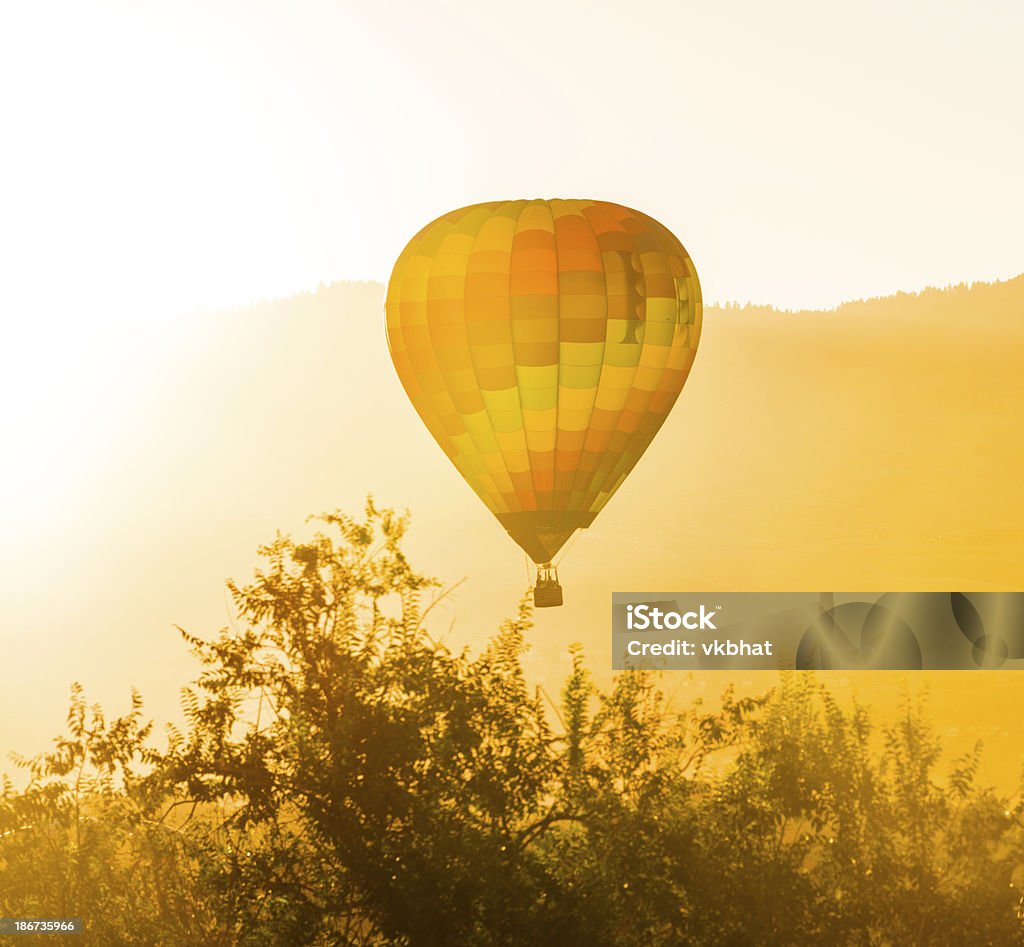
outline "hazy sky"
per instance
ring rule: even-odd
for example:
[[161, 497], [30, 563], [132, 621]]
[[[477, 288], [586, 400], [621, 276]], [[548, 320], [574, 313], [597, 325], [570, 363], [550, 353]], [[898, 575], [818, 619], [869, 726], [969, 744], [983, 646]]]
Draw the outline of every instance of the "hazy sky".
[[[408, 461], [368, 448], [373, 464], [349, 464], [342, 431], [377, 429], [386, 440], [398, 415], [356, 391], [355, 344], [338, 355], [320, 349], [287, 401], [308, 426], [278, 418], [272, 383], [311, 356], [299, 331], [251, 367], [244, 331], [208, 341], [238, 321], [179, 317], [346, 279], [386, 280], [393, 260], [415, 231], [442, 212], [480, 200], [564, 195], [620, 201], [656, 216], [680, 236], [697, 264], [706, 298], [813, 307], [932, 284], [1007, 277], [1024, 271], [1023, 3], [635, 2], [512, 0], [506, 3], [177, 0], [168, 3], [68, 0], [4, 5], [0, 14], [0, 538], [0, 640], [20, 687], [4, 698], [47, 729], [62, 716], [59, 698], [33, 705], [37, 674], [51, 696], [75, 676], [127, 686], [163, 671], [157, 636], [176, 620], [205, 629], [225, 616], [221, 576], [250, 569], [254, 543], [316, 511], [378, 488], [398, 506]], [[693, 584], [817, 585], [838, 556], [806, 543], [837, 503], [832, 464], [858, 456], [850, 508], [877, 512], [873, 491], [911, 513], [880, 539], [870, 515], [849, 528], [865, 533], [843, 581], [898, 572], [916, 588], [999, 581], [1019, 562], [1019, 525], [1002, 511], [1017, 466], [1005, 460], [1020, 400], [1013, 374], [1017, 349], [987, 340], [1002, 360], [931, 361], [940, 333], [889, 332], [889, 347], [864, 339], [842, 319], [773, 342], [793, 361], [766, 373], [757, 323], [744, 316], [744, 333], [711, 319], [677, 424], [702, 423], [706, 442], [729, 453], [683, 484], [717, 483], [716, 504], [693, 504], [711, 524], [735, 510], [731, 545], [717, 532], [715, 560], [688, 552], [693, 524], [658, 562], [689, 565]], [[502, 573], [514, 587], [489, 607], [506, 609], [519, 591], [519, 554], [446, 466], [439, 481], [486, 532], [489, 552], [449, 542], [445, 507], [432, 495], [412, 504], [432, 548], [451, 556], [443, 575]], [[871, 423], [862, 386], [878, 401], [898, 381], [909, 392], [889, 416], [893, 482], [878, 482], [870, 451], [817, 449], [834, 431]], [[358, 367], [397, 399], [401, 392], [386, 362], [378, 293], [367, 304], [336, 309], [378, 347]], [[789, 433], [818, 469], [816, 494], [782, 465], [768, 408], [794, 405]], [[962, 424], [984, 449], [950, 456], [948, 438], [972, 391], [993, 398], [993, 410]], [[638, 519], [660, 470], [655, 456], [631, 477]], [[629, 532], [628, 496], [601, 523], [616, 543]], [[756, 503], [770, 511], [758, 545], [737, 525]], [[982, 531], [951, 545], [941, 505]], [[578, 577], [586, 574], [602, 535], [591, 530], [577, 548]], [[917, 448], [944, 478], [929, 494], [920, 484]], [[761, 438], [761, 454], [745, 455], [746, 440], [719, 434], [745, 426]], [[331, 403], [316, 396], [325, 380], [350, 387]], [[817, 333], [845, 332], [820, 362]], [[590, 579], [604, 589], [617, 582], [617, 567]], [[914, 345], [913, 373], [892, 367]], [[421, 431], [426, 458], [444, 460]], [[152, 522], [178, 523], [170, 541]], [[0, 734], [18, 729], [0, 710]], [[239, 387], [242, 368], [260, 383]]]
[[481, 200], [542, 196], [590, 197], [620, 201], [654, 214], [679, 234], [697, 263], [707, 298], [763, 301], [789, 307], [827, 307], [849, 298], [964, 280], [1006, 277], [1024, 270], [1024, 125], [1018, 119], [1024, 79], [1024, 4], [1009, 2], [612, 2], [573, 0], [346, 2], [218, 0], [143, 3], [73, 2], [6, 4], [0, 25], [0, 241], [3, 314], [14, 321], [41, 314], [70, 323], [228, 305], [344, 278], [386, 279], [395, 255], [418, 227], [448, 209]]

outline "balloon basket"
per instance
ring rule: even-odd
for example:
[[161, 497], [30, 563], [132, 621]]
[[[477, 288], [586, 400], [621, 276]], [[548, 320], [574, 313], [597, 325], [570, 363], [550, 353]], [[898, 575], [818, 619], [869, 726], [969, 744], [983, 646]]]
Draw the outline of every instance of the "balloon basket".
[[538, 567], [538, 576], [533, 591], [534, 604], [536, 608], [557, 607], [563, 605], [563, 590], [558, 580], [557, 571], [551, 563], [546, 563]]

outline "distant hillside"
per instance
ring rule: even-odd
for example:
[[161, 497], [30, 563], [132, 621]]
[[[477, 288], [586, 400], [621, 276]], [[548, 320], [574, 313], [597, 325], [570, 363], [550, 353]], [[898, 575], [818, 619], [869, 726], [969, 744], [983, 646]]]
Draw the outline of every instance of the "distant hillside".
[[[468, 579], [431, 617], [440, 638], [476, 647], [513, 610], [529, 579], [522, 555], [442, 456], [408, 403], [390, 364], [383, 329], [383, 286], [345, 283], [258, 306], [123, 330], [109, 356], [98, 346], [87, 376], [96, 382], [93, 449], [49, 466], [47, 491], [19, 498], [20, 520], [7, 534], [0, 577], [0, 644], [9, 658], [7, 685], [0, 694], [0, 749], [34, 750], [61, 725], [67, 683], [77, 679], [110, 708], [137, 684], [159, 718], [175, 716], [179, 687], [194, 670], [172, 624], [202, 633], [231, 622], [222, 579], [250, 575], [257, 545], [282, 530], [302, 530], [306, 514], [339, 507], [357, 510], [366, 494], [414, 513], [408, 548], [415, 564], [449, 582]], [[1024, 588], [1024, 508], [1019, 499], [1024, 456], [1024, 276], [1013, 280], [851, 303], [821, 314], [709, 308], [694, 370], [670, 418], [639, 465], [590, 530], [580, 534], [560, 566], [567, 606], [539, 615], [528, 661], [533, 675], [554, 693], [568, 667], [568, 643], [583, 640], [598, 673], [608, 666], [608, 605], [612, 590], [859, 590]], [[1016, 708], [1018, 678], [967, 675], [932, 686], [970, 695], [950, 706], [946, 735], [954, 749], [984, 735], [1002, 749], [1007, 773], [1019, 770], [1024, 724]], [[59, 449], [76, 418], [72, 407], [38, 436]], [[715, 692], [725, 677], [670, 680], [678, 694]], [[868, 699], [896, 701], [897, 678], [875, 675]], [[11, 443], [7, 463], [20, 463], [30, 446]], [[758, 689], [771, 681], [747, 676], [740, 688]]]
[[1012, 320], [1024, 318], [1024, 274], [1008, 280], [992, 282], [961, 283], [941, 288], [930, 287], [915, 293], [901, 292], [893, 295], [846, 302], [833, 309], [822, 312], [806, 310], [780, 310], [768, 305], [728, 303], [707, 307], [706, 312], [711, 316], [721, 313], [773, 314], [781, 311], [789, 314], [898, 319], [946, 319], [981, 315], [996, 322], [1004, 318]]

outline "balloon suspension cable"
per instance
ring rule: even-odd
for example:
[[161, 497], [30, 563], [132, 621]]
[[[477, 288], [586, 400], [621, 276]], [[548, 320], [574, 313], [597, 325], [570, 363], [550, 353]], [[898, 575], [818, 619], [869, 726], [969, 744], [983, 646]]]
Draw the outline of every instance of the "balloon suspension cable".
[[552, 564], [556, 569], [561, 562], [571, 549], [582, 532], [582, 530], [576, 530], [565, 547], [561, 551], [559, 556]]

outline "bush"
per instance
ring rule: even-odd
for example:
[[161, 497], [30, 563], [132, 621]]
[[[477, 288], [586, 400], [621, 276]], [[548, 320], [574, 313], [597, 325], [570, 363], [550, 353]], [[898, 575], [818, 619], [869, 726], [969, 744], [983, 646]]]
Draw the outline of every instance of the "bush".
[[208, 641], [185, 634], [203, 670], [183, 696], [185, 732], [170, 727], [166, 750], [155, 750], [136, 694], [128, 714], [109, 723], [73, 689], [68, 731], [51, 752], [26, 761], [30, 784], [19, 793], [7, 781], [0, 804], [0, 916], [83, 916], [91, 943], [110, 944], [595, 945], [708, 944], [1006, 944], [1023, 942], [1015, 875], [1022, 863], [1022, 807], [975, 785], [978, 752], [956, 762], [948, 781], [937, 780], [938, 743], [919, 707], [908, 704], [900, 718], [876, 733], [864, 707], [844, 711], [809, 674], [786, 675], [768, 695], [740, 701], [728, 690], [716, 706], [670, 707], [648, 675], [627, 671], [607, 693], [594, 688], [578, 650], [557, 708], [528, 686], [521, 664], [531, 617], [525, 602], [480, 655], [451, 651], [431, 638], [422, 598], [437, 585], [414, 572], [400, 551], [406, 520], [369, 502], [361, 520], [332, 513], [308, 543], [281, 536], [260, 551], [265, 563], [249, 585], [229, 584], [243, 628]]

